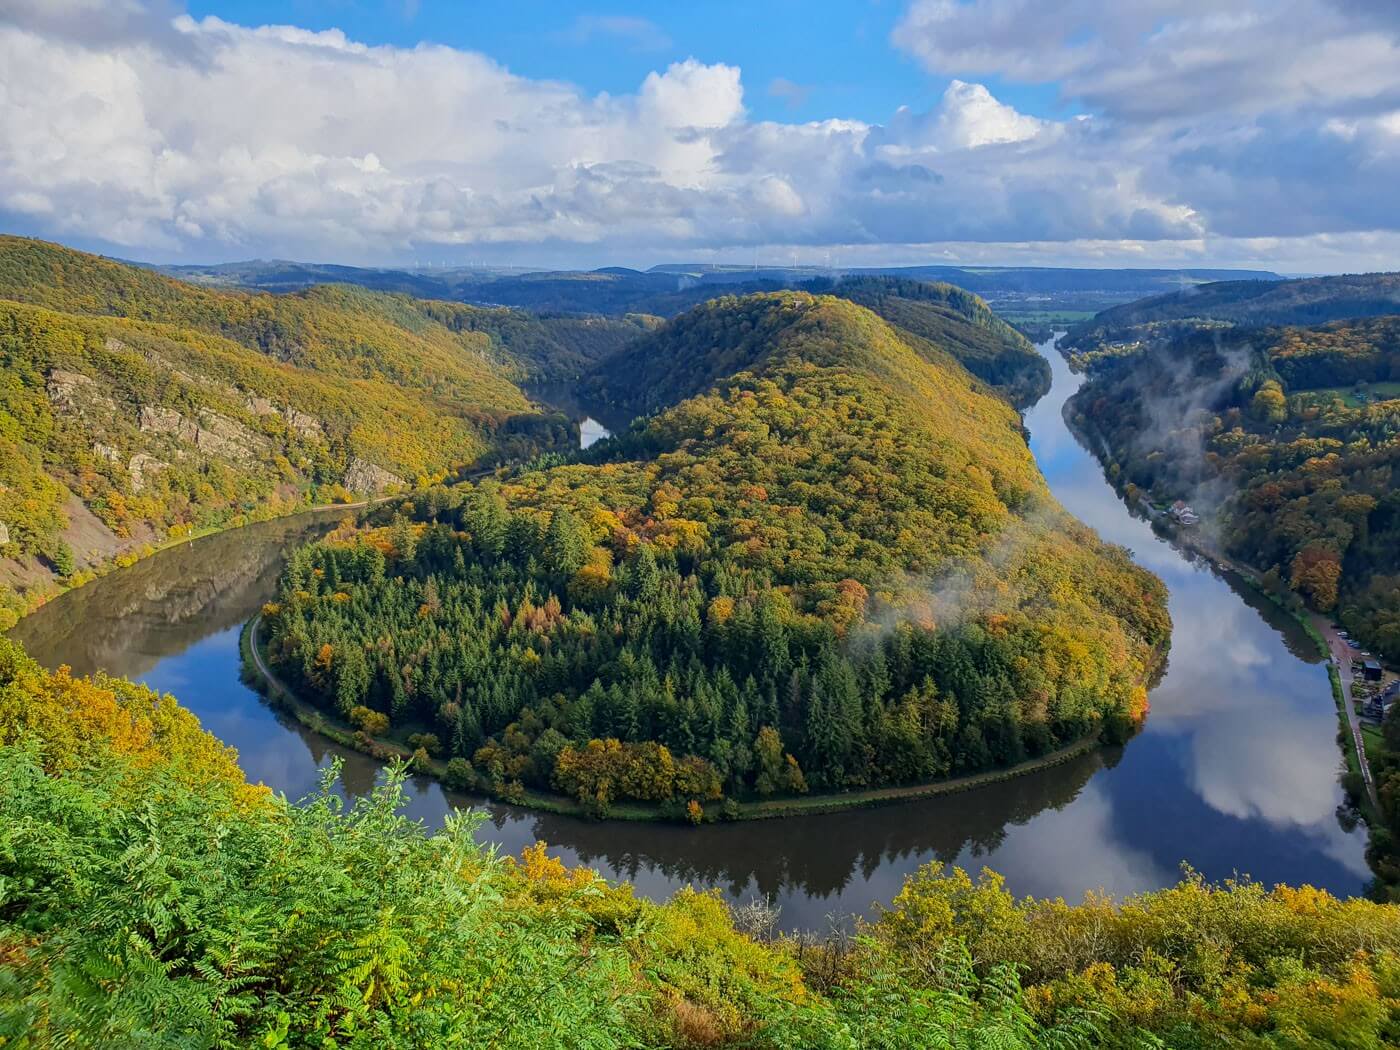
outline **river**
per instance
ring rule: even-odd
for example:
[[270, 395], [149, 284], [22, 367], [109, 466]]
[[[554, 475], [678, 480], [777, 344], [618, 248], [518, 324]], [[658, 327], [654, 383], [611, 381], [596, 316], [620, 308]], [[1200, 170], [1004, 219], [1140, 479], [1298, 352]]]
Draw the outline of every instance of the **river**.
[[[905, 876], [930, 860], [1001, 871], [1014, 893], [1075, 898], [1098, 888], [1119, 896], [1176, 882], [1184, 862], [1214, 880], [1245, 873], [1265, 882], [1311, 883], [1341, 894], [1359, 893], [1367, 880], [1364, 831], [1341, 827], [1337, 721], [1325, 668], [1297, 624], [1232, 580], [1174, 549], [1128, 511], [1062, 421], [1061, 406], [1081, 382], [1047, 343], [1054, 387], [1025, 417], [1036, 459], [1061, 503], [1166, 581], [1175, 628], [1168, 669], [1154, 692], [1145, 730], [1126, 745], [963, 794], [839, 814], [696, 828], [651, 824], [583, 822], [454, 795], [428, 779], [411, 780], [409, 811], [433, 826], [454, 806], [481, 805], [490, 819], [479, 834], [510, 853], [543, 838], [554, 855], [633, 882], [639, 892], [659, 898], [688, 883], [716, 887], [736, 901], [765, 895], [781, 906], [786, 928], [821, 928], [831, 916], [862, 914], [896, 894]], [[12, 632], [40, 662], [85, 673], [101, 668], [173, 693], [216, 735], [237, 748], [247, 775], [297, 799], [310, 792], [333, 756], [344, 758], [341, 791], [360, 795], [373, 784], [379, 768], [365, 756], [343, 750], [275, 712], [238, 680], [238, 628], [272, 592], [284, 549], [328, 529], [337, 515], [321, 514], [252, 526], [184, 544], [63, 596], [24, 620]]]

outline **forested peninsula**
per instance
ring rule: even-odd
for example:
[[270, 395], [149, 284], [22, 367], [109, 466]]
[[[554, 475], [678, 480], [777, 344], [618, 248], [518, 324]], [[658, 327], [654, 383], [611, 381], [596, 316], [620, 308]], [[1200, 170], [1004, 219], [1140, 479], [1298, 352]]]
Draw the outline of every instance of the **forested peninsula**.
[[388, 734], [446, 762], [451, 782], [521, 799], [527, 788], [562, 791], [599, 816], [619, 801], [648, 802], [690, 820], [713, 819], [735, 800], [926, 782], [1016, 763], [1089, 736], [1122, 741], [1146, 713], [1146, 682], [1170, 632], [1162, 584], [1063, 512], [1050, 495], [1027, 449], [1016, 412], [940, 348], [843, 299], [791, 292], [718, 299], [693, 309], [603, 364], [586, 381], [618, 403], [659, 410], [574, 462], [520, 471], [494, 484], [422, 493], [391, 525], [345, 531], [295, 554], [263, 619], [268, 660], [296, 692], [357, 725], [367, 738]]

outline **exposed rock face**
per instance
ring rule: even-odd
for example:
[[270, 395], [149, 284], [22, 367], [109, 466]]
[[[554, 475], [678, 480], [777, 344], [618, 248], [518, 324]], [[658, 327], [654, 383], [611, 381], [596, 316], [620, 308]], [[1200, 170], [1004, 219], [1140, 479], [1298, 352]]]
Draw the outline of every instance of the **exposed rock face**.
[[104, 342], [104, 346], [106, 350], [114, 352], [125, 350], [128, 348], [126, 344], [118, 338], [108, 336]]
[[186, 418], [175, 410], [159, 406], [145, 405], [141, 407], [140, 428], [143, 432], [172, 435], [179, 440], [194, 444], [201, 452], [243, 462], [255, 459], [270, 447], [266, 440], [234, 420], [208, 410], [202, 410], [198, 422]]
[[131, 485], [133, 492], [141, 492], [150, 476], [164, 468], [168, 465], [157, 458], [144, 453], [138, 453], [132, 456], [128, 464], [128, 469], [131, 476]]
[[140, 430], [145, 433], [170, 434], [181, 440], [192, 442], [197, 441], [199, 428], [193, 421], [186, 420], [178, 411], [160, 406], [142, 405], [140, 411]]
[[320, 439], [325, 433], [320, 419], [289, 406], [279, 409], [271, 399], [255, 395], [248, 395], [245, 401], [245, 405], [248, 411], [258, 416], [281, 415], [290, 429], [302, 437], [309, 439]]
[[4, 546], [10, 542], [10, 536], [7, 525], [3, 522], [0, 522], [0, 546]]
[[56, 369], [50, 372], [46, 386], [46, 393], [55, 410], [84, 417], [86, 408], [100, 407], [109, 411], [115, 410], [115, 403], [103, 393], [92, 378], [83, 374]]
[[405, 481], [393, 473], [356, 457], [351, 460], [344, 477], [344, 485], [353, 492], [378, 494], [388, 489], [405, 485]]
[[201, 412], [196, 437], [196, 445], [201, 451], [242, 462], [254, 459], [268, 450], [268, 441], [233, 420], [208, 410]]
[[120, 451], [115, 447], [99, 442], [95, 442], [93, 446], [93, 454], [100, 459], [113, 463], [119, 463], [123, 460]]
[[283, 414], [289, 427], [303, 438], [314, 439], [320, 439], [324, 433], [322, 424], [317, 418], [287, 406]]

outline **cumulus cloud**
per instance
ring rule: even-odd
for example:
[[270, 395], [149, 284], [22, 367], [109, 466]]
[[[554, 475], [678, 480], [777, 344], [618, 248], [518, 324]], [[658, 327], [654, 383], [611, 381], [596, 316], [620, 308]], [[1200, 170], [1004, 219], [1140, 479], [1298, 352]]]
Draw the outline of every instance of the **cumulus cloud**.
[[1213, 0], [1140, 0], [1129, 5], [1106, 0], [1071, 0], [1051, 6], [1028, 0], [915, 0], [894, 32], [893, 43], [914, 55], [932, 72], [1054, 85], [1064, 100], [1093, 113], [1095, 134], [1141, 171], [1139, 185], [1149, 197], [1184, 208], [1201, 229], [1226, 239], [1400, 229], [1400, 201], [1387, 189], [1400, 175], [1400, 20], [1396, 6], [1361, 0], [1242, 0], [1224, 7]]
[[[648, 74], [631, 94], [589, 94], [568, 83], [519, 77], [481, 53], [428, 44], [410, 48], [363, 45], [342, 33], [188, 18], [164, 0], [11, 0], [0, 16], [0, 225], [168, 257], [213, 258], [255, 254], [384, 261], [429, 247], [459, 254], [498, 251], [576, 261], [631, 254], [713, 256], [765, 246], [838, 246], [847, 262], [927, 259], [937, 249], [972, 257], [1200, 258], [1228, 243], [1238, 253], [1349, 234], [1379, 250], [1400, 226], [1394, 193], [1384, 192], [1400, 157], [1400, 102], [1381, 104], [1400, 82], [1400, 64], [1390, 63], [1397, 26], [1354, 0], [1289, 0], [1296, 14], [1317, 14], [1325, 31], [1313, 47], [1261, 2], [1221, 21], [1204, 2], [1070, 3], [1054, 19], [1028, 0], [912, 4], [895, 40], [939, 73], [959, 76], [928, 109], [900, 108], [884, 125], [839, 119], [802, 123], [752, 120], [738, 67], [689, 59]], [[1090, 115], [1049, 120], [1022, 113], [971, 78], [1057, 79]], [[1343, 46], [1355, 46], [1348, 74], [1306, 90], [1270, 71], [1260, 91], [1249, 86], [1255, 66], [1293, 47], [1320, 83]], [[568, 32], [655, 43], [648, 26], [599, 17], [578, 22]]]

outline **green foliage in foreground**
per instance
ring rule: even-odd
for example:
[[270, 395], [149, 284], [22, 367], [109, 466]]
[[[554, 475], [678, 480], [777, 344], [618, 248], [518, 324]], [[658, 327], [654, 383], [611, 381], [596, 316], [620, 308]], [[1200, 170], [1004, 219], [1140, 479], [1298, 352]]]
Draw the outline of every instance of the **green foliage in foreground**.
[[661, 905], [549, 858], [540, 844], [509, 860], [474, 842], [477, 817], [458, 814], [436, 835], [400, 815], [402, 772], [392, 772], [371, 796], [346, 807], [329, 788], [296, 806], [243, 783], [224, 750], [174, 700], [127, 683], [45, 674], [12, 643], [0, 641], [0, 1047], [666, 1047], [1384, 1047], [1400, 1038], [1400, 909], [1359, 900], [1342, 902], [1311, 888], [1211, 887], [1196, 879], [1116, 905], [1093, 896], [1080, 906], [1010, 897], [996, 877], [922, 869], [879, 917], [851, 938], [763, 937], [764, 915], [738, 915], [758, 936], [744, 932], [719, 896], [685, 890]]

